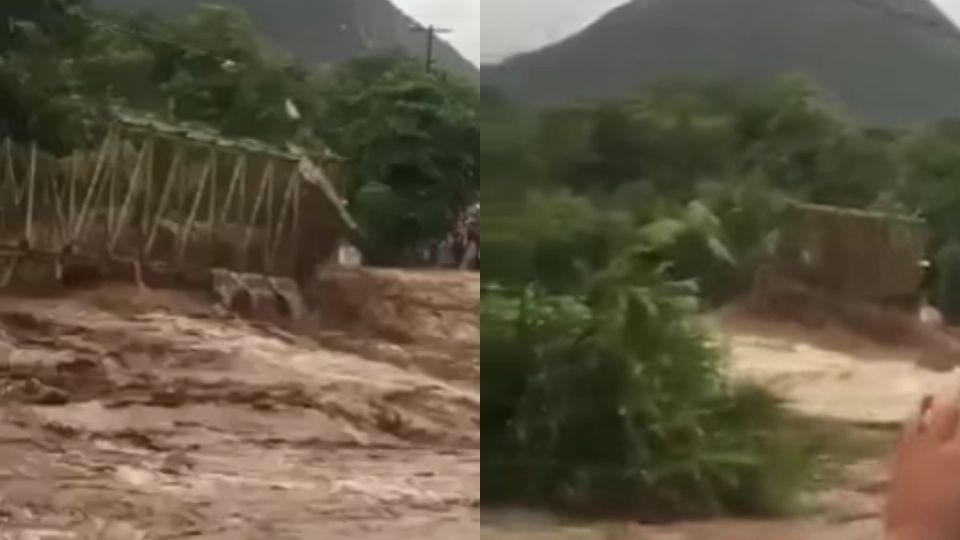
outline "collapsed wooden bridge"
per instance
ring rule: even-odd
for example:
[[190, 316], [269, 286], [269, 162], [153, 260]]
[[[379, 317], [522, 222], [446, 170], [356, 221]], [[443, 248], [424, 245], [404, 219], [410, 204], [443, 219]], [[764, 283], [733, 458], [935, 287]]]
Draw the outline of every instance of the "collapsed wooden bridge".
[[337, 251], [342, 238], [357, 231], [325, 169], [325, 158], [282, 150], [251, 141], [225, 139], [214, 134], [127, 115], [119, 115], [96, 149], [57, 159], [31, 145], [25, 146], [6, 141], [0, 151], [0, 288], [38, 280], [37, 261], [62, 278], [64, 264], [76, 261], [104, 266], [132, 264], [140, 268], [181, 275], [207, 273], [214, 268], [301, 280]]

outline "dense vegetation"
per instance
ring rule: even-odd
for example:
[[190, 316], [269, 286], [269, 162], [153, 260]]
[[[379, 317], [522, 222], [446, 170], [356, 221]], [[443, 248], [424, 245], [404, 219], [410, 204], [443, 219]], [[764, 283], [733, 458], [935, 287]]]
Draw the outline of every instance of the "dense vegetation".
[[669, 278], [665, 267], [650, 259], [659, 247], [652, 238], [644, 238], [610, 259], [606, 267], [582, 283], [549, 293], [535, 282], [520, 290], [488, 286], [482, 300], [483, 367], [482, 456], [483, 462], [482, 493], [485, 501], [503, 500], [551, 504], [579, 511], [623, 513], [650, 518], [712, 514], [719, 512], [770, 513], [792, 509], [807, 472], [807, 457], [789, 442], [777, 403], [761, 390], [731, 386], [720, 372], [720, 355], [697, 323], [696, 286]]
[[960, 224], [960, 140], [953, 122], [908, 131], [863, 128], [802, 79], [786, 78], [776, 84], [751, 88], [701, 85], [664, 85], [625, 100], [526, 115], [493, 92], [484, 92], [481, 104], [480, 172], [485, 181], [483, 328], [483, 448], [485, 501], [518, 498], [594, 510], [624, 509], [642, 513], [782, 510], [789, 507], [808, 473], [809, 457], [783, 430], [785, 419], [776, 402], [757, 389], [732, 387], [719, 372], [721, 356], [695, 321], [701, 306], [721, 303], [745, 292], [754, 268], [772, 248], [782, 208], [792, 199], [926, 216], [933, 226], [933, 248], [952, 238]]
[[425, 244], [439, 239], [450, 227], [460, 210], [478, 195], [478, 184], [472, 170], [477, 129], [473, 89], [444, 74], [426, 74], [419, 62], [400, 58], [360, 59], [319, 74], [302, 68], [283, 53], [266, 46], [252, 24], [242, 13], [215, 6], [202, 6], [182, 23], [149, 18], [94, 13], [76, 0], [12, 0], [0, 6], [0, 19], [12, 23], [0, 31], [0, 135], [37, 142], [55, 154], [92, 144], [104, 127], [102, 120], [109, 108], [122, 107], [179, 122], [196, 122], [214, 128], [228, 136], [251, 137], [282, 146], [295, 145], [314, 153], [327, 146], [348, 160], [348, 196], [364, 230], [369, 259], [381, 263], [402, 262]]

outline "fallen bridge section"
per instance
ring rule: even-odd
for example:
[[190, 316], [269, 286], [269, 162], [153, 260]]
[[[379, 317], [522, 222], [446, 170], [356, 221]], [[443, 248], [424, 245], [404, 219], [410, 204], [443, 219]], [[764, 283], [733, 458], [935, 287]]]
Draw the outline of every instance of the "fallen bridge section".
[[332, 258], [344, 238], [357, 238], [357, 229], [324, 165], [326, 157], [284, 151], [254, 142], [225, 139], [216, 134], [119, 113], [98, 148], [57, 159], [34, 145], [19, 146], [7, 140], [0, 151], [0, 288], [33, 272], [17, 267], [72, 256], [122, 261], [135, 260], [142, 266], [163, 266], [190, 273], [216, 268], [299, 279], [309, 278], [315, 266]]

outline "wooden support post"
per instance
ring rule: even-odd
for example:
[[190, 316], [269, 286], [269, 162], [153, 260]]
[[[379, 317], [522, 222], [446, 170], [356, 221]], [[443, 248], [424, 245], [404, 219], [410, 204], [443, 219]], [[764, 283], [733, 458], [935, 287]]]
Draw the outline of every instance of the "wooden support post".
[[87, 195], [91, 203], [85, 210], [76, 230], [75, 238], [80, 239], [87, 231], [91, 225], [96, 222], [98, 218], [103, 218], [103, 200], [109, 184], [106, 180], [106, 172], [105, 170], [96, 183], [91, 185]]
[[144, 247], [143, 259], [149, 259], [156, 237], [159, 228], [162, 222], [164, 213], [165, 213], [170, 200], [174, 184], [177, 180], [178, 171], [182, 157], [182, 149], [178, 146], [176, 149], [161, 196], [155, 216], [151, 226], [147, 240]]
[[302, 178], [299, 172], [299, 167], [297, 167], [297, 175], [294, 187], [293, 217], [291, 227], [291, 261], [294, 266], [293, 270], [294, 276], [301, 277], [297, 274], [299, 267], [300, 247], [300, 243], [302, 239], [301, 222], [302, 189]]
[[[156, 152], [157, 140], [154, 136], [149, 139], [149, 152], [147, 158], [145, 169], [144, 184], [144, 196], [141, 203], [140, 218], [141, 223], [140, 226], [141, 233], [144, 237], [148, 232], [150, 227], [150, 216], [152, 216], [154, 184], [155, 177], [154, 175], [156, 163]], [[141, 252], [143, 247], [141, 243]]]
[[266, 221], [263, 229], [265, 237], [262, 256], [264, 267], [269, 263], [268, 257], [271, 252], [271, 247], [274, 241], [273, 234], [275, 211], [275, 186], [276, 182], [275, 178], [272, 178], [267, 188], [268, 189], [267, 196]]
[[127, 227], [129, 212], [135, 198], [139, 193], [143, 171], [150, 149], [151, 143], [145, 142], [139, 153], [135, 166], [129, 178], [127, 192], [123, 203], [116, 218], [113, 231], [109, 241], [108, 254], [113, 254], [125, 228]]
[[249, 167], [245, 166], [240, 185], [240, 203], [237, 210], [236, 219], [237, 223], [242, 225], [243, 224], [247, 214], [249, 193], [249, 184], [248, 180], [249, 176], [248, 171]]
[[31, 249], [35, 248], [34, 227], [34, 216], [35, 208], [37, 167], [38, 151], [36, 142], [31, 143], [30, 158], [30, 163], [27, 181], [27, 211], [25, 227], [25, 239], [27, 246]]
[[187, 184], [192, 168], [191, 166], [190, 149], [188, 145], [184, 150], [184, 158], [182, 159], [178, 168], [177, 177], [178, 206], [175, 221], [177, 228], [177, 239], [182, 235], [184, 227], [184, 220], [187, 209]]
[[4, 175], [4, 187], [10, 190], [11, 201], [4, 201], [5, 203], [9, 202], [11, 204], [2, 208], [2, 215], [0, 215], [0, 222], [1, 230], [5, 232], [7, 230], [8, 218], [12, 218], [12, 214], [17, 206], [17, 193], [15, 175], [12, 160], [11, 140], [8, 137], [4, 142], [5, 152]]
[[[64, 206], [68, 181], [65, 181], [63, 187], [58, 185], [59, 176], [55, 174], [48, 180], [47, 185], [52, 199], [56, 220], [57, 243], [63, 242], [65, 236], [69, 235], [70, 226]], [[57, 245], [58, 249], [63, 246]]]
[[180, 166], [182, 170], [178, 172], [177, 181], [177, 220], [180, 221], [185, 213], [186, 207], [186, 193], [185, 184], [190, 170], [189, 166], [190, 162], [189, 156], [185, 156], [187, 157], [181, 162]]
[[68, 234], [72, 231], [76, 224], [77, 214], [76, 202], [77, 188], [77, 183], [79, 175], [81, 155], [79, 151], [74, 151], [72, 155], [71, 165], [69, 175], [67, 181], [68, 217], [67, 215], [68, 227]]
[[15, 172], [13, 163], [12, 142], [10, 138], [4, 140], [5, 156], [4, 170], [5, 176], [5, 183], [10, 183], [14, 184], [11, 186], [14, 190], [14, 196], [16, 196], [16, 185]]
[[217, 241], [219, 233], [219, 222], [217, 218], [217, 203], [219, 176], [219, 160], [220, 154], [215, 144], [211, 149], [211, 165], [209, 187], [208, 216], [209, 238], [209, 261], [211, 265], [215, 265], [218, 259], [217, 252]]
[[94, 198], [99, 192], [100, 180], [111, 142], [114, 137], [114, 131], [111, 129], [107, 134], [98, 156], [96, 165], [87, 192], [71, 237], [74, 242], [78, 240], [80, 236], [85, 229], [89, 211]]
[[229, 210], [231, 209], [238, 185], [240, 184], [241, 178], [245, 178], [246, 174], [246, 156], [242, 154], [238, 154], [233, 174], [223, 206], [220, 212], [220, 222], [228, 222], [229, 218]]
[[18, 266], [19, 266], [21, 255], [14, 255], [11, 259], [3, 275], [0, 279], [0, 288], [7, 288], [12, 280]]
[[246, 233], [242, 249], [243, 266], [245, 267], [249, 258], [249, 250], [253, 237], [254, 231], [265, 196], [267, 185], [273, 181], [274, 171], [274, 163], [272, 159], [266, 164], [252, 213], [249, 220], [246, 225]]
[[283, 227], [287, 220], [297, 183], [299, 179], [298, 168], [294, 166], [287, 182], [287, 186], [282, 204], [280, 216], [275, 228], [274, 239], [273, 245], [267, 248], [269, 269], [271, 270], [283, 241]]
[[13, 152], [13, 145], [12, 140], [8, 138], [6, 141], [5, 147], [7, 171], [7, 178], [11, 185], [13, 191], [14, 203], [18, 207], [23, 203], [23, 189], [18, 181]]
[[107, 188], [108, 192], [107, 197], [107, 238], [111, 237], [116, 226], [116, 202], [117, 178], [119, 174], [121, 146], [124, 139], [118, 132], [115, 145], [111, 154], [110, 163], [107, 170], [108, 177]]
[[85, 214], [85, 218], [80, 222], [76, 237], [78, 239], [82, 238], [92, 224], [96, 223], [98, 218], [103, 219], [104, 215], [103, 202], [109, 184], [102, 175], [100, 180], [92, 191], [93, 197], [91, 206]]
[[206, 185], [210, 178], [213, 167], [213, 161], [216, 155], [212, 149], [210, 155], [204, 167], [189, 214], [188, 218], [181, 232], [178, 244], [177, 263], [182, 265], [185, 253], [192, 233], [205, 191]]

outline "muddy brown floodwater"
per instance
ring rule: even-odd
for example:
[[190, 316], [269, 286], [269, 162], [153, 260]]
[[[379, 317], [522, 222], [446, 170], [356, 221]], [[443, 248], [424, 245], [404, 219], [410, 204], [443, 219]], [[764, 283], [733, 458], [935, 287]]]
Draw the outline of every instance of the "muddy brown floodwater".
[[[461, 538], [479, 530], [480, 408], [479, 380], [448, 382], [422, 371], [320, 347], [311, 341], [240, 321], [211, 316], [200, 303], [186, 298], [140, 305], [129, 298], [137, 291], [114, 289], [50, 300], [0, 299], [0, 540], [317, 539]], [[467, 354], [463, 362], [478, 362]]]
[[[850, 463], [796, 518], [764, 522], [735, 520], [650, 526], [627, 524], [568, 524], [551, 517], [518, 512], [480, 512], [480, 381], [479, 276], [466, 274], [345, 271], [321, 278], [324, 309], [295, 333], [223, 316], [203, 300], [180, 293], [110, 287], [48, 300], [0, 298], [0, 540], [405, 540], [768, 540], [873, 540], [879, 537], [879, 518], [887, 476], [881, 452]], [[731, 374], [772, 388], [796, 411], [840, 424], [894, 427], [914, 406], [919, 395], [957, 378], [953, 374], [931, 372], [900, 360], [906, 351], [863, 354], [818, 348], [802, 335], [747, 331], [741, 326], [718, 325], [720, 340], [729, 353]]]

